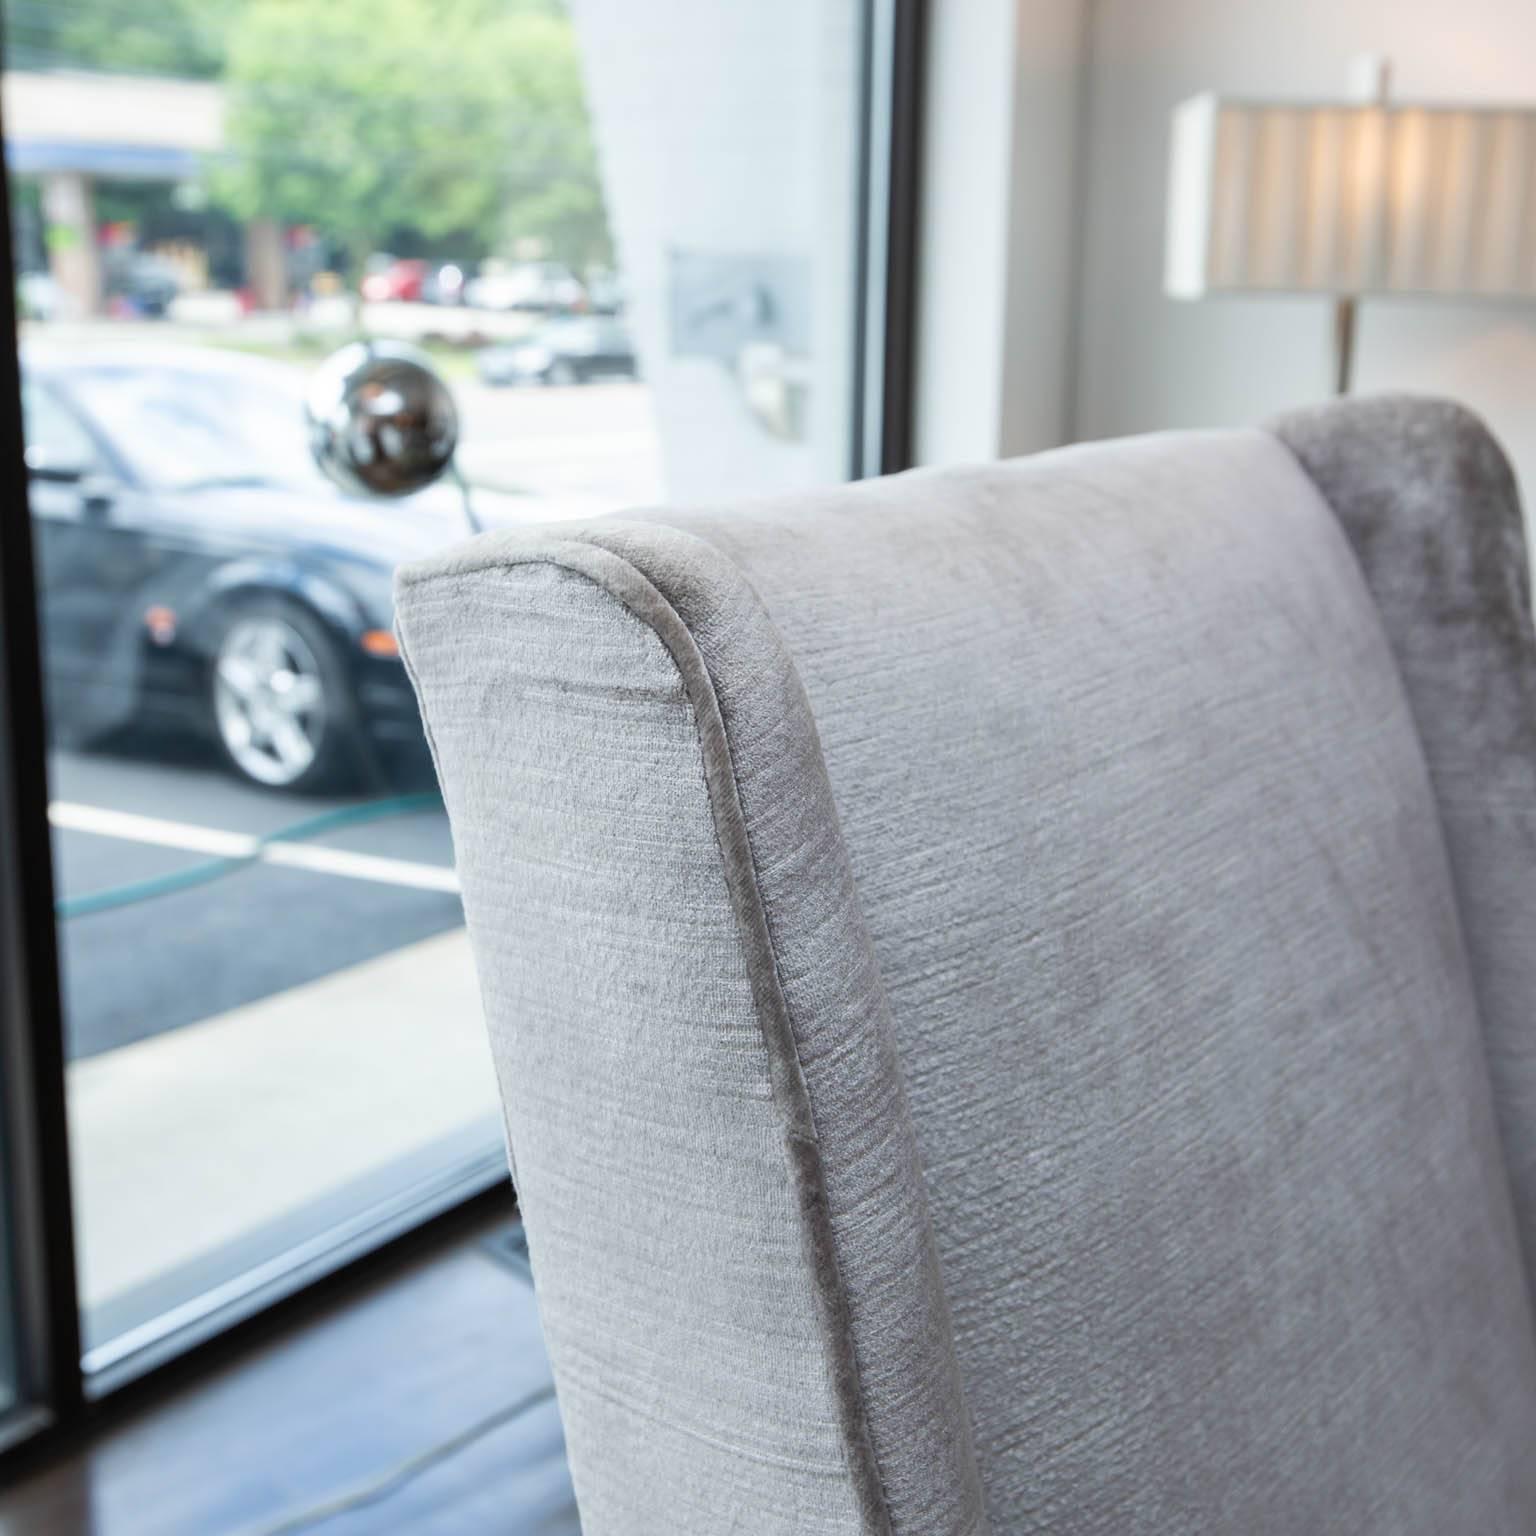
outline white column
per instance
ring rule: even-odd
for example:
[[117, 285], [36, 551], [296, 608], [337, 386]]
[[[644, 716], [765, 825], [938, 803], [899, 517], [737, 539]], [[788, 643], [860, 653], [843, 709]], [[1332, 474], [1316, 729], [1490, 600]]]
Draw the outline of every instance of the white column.
[[42, 182], [42, 206], [51, 275], [84, 315], [98, 312], [102, 301], [102, 271], [96, 236], [92, 180], [88, 175], [75, 172], [56, 172], [45, 175]]

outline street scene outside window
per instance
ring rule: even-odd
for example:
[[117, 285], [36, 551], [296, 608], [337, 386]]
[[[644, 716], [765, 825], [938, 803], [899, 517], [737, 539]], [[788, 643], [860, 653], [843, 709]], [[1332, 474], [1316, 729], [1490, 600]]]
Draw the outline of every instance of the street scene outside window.
[[[851, 421], [861, 7], [850, 0], [715, 5], [711, 0], [329, 0], [5, 0], [4, 116], [45, 691], [85, 1367], [104, 1372], [205, 1321], [278, 1273], [505, 1174], [501, 1128], [442, 807], [392, 627], [395, 566], [484, 529], [805, 486], [847, 476]], [[381, 498], [328, 478], [312, 455], [303, 404], [327, 358], [356, 344], [413, 349], [450, 391], [459, 429], [451, 474], [408, 494]]]

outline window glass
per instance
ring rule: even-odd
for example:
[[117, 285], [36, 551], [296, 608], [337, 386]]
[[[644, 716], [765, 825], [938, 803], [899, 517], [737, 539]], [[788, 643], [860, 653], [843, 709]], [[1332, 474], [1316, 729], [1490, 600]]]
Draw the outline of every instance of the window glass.
[[22, 392], [28, 467], [36, 472], [82, 472], [92, 466], [95, 460], [95, 450], [89, 435], [63, 404], [46, 389], [28, 379]]
[[[264, 1294], [504, 1174], [503, 1135], [442, 810], [411, 691], [392, 637], [394, 567], [488, 528], [824, 483], [847, 476], [852, 432], [863, 10], [858, 0], [441, 0], [432, 6], [376, 0], [151, 0], [128, 17], [120, 0], [3, 1], [7, 55], [4, 99], [29, 435], [41, 469], [94, 454], [110, 474], [34, 476], [32, 506], [45, 663], [82, 1316], [88, 1369], [102, 1378], [211, 1329]], [[456, 396], [461, 477], [385, 502], [342, 491], [311, 463], [301, 401], [316, 367], [359, 337], [417, 346]]]
[[154, 365], [119, 363], [59, 368], [60, 388], [108, 441], [134, 478], [151, 490], [184, 491], [222, 483], [244, 482], [319, 486], [319, 472], [296, 425], [303, 401], [289, 372], [255, 367], [238, 358], [239, 368], [200, 357]]

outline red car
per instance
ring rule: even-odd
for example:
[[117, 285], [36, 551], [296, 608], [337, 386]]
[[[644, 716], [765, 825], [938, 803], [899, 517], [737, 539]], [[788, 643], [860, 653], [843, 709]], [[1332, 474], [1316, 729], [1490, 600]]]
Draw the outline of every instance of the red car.
[[421, 301], [429, 264], [421, 259], [403, 259], [380, 253], [368, 259], [361, 285], [362, 298], [367, 302]]

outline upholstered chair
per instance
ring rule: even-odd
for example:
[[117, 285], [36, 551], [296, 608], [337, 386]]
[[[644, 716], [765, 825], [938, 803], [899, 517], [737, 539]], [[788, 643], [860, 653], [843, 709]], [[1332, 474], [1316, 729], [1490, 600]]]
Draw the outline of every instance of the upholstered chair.
[[1536, 1258], [1536, 667], [1517, 494], [1502, 454], [1478, 421], [1448, 403], [1392, 399], [1331, 406], [1255, 430], [1153, 436], [711, 510], [648, 513], [481, 538], [401, 574], [398, 617], [445, 795], [585, 1536], [864, 1533], [1491, 1533], [1536, 1531], [1536, 1349], [1525, 1255]]

